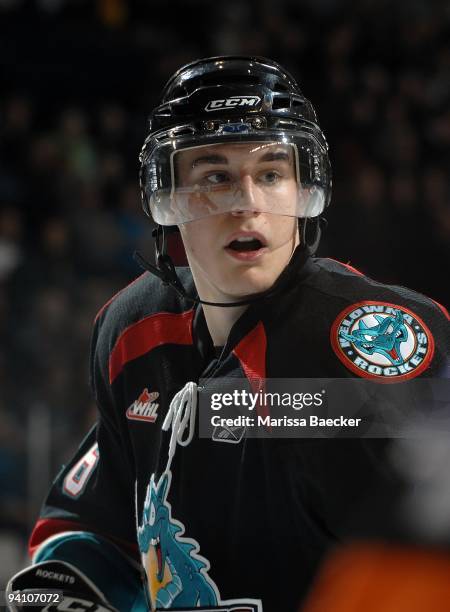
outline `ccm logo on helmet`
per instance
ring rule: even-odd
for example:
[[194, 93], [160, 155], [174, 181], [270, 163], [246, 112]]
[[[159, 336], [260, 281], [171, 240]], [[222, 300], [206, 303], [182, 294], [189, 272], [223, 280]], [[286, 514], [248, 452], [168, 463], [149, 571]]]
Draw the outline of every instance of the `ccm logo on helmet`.
[[258, 96], [234, 96], [224, 99], [212, 100], [206, 105], [205, 110], [209, 112], [222, 109], [240, 107], [255, 107], [261, 102], [261, 98]]

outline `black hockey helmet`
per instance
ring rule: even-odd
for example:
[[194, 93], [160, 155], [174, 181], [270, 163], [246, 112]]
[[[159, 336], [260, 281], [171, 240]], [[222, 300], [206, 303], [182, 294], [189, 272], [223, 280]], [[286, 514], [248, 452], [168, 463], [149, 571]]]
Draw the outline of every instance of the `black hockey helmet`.
[[[250, 142], [260, 147], [268, 143], [280, 143], [292, 147], [297, 167], [300, 198], [291, 215], [301, 217], [318, 217], [329, 203], [331, 195], [331, 173], [326, 140], [317, 122], [317, 117], [313, 106], [303, 95], [294, 78], [276, 62], [265, 58], [237, 56], [222, 56], [199, 60], [184, 66], [171, 77], [163, 90], [160, 103], [150, 114], [150, 132], [141, 151], [140, 185], [144, 210], [156, 223], [167, 226], [186, 222], [196, 218], [187, 207], [177, 207], [174, 203], [178, 190], [187, 191], [176, 184], [175, 160], [179, 151], [217, 144]], [[225, 212], [233, 203], [229, 197], [225, 205], [220, 203], [216, 212]], [[289, 214], [273, 207], [273, 213]]]
[[[174, 127], [181, 121], [196, 121], [200, 119], [210, 120], [212, 111], [216, 117], [217, 112], [226, 120], [230, 120], [230, 115], [241, 116], [245, 110], [252, 115], [262, 114], [267, 117], [271, 116], [281, 118], [289, 117], [317, 124], [316, 114], [311, 104], [302, 94], [294, 78], [275, 61], [258, 57], [231, 56], [223, 56], [197, 60], [182, 67], [169, 79], [162, 92], [160, 105], [153, 110], [150, 120], [152, 133], [164, 128]], [[227, 105], [224, 100], [236, 99]], [[211, 101], [217, 102], [211, 105]]]

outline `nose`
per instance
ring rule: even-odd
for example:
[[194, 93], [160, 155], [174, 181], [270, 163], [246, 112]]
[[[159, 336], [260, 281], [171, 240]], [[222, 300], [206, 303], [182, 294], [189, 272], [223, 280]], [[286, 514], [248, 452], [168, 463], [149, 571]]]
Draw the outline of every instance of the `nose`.
[[251, 176], [248, 174], [242, 177], [236, 190], [235, 203], [231, 212], [235, 216], [251, 217], [260, 213], [262, 208], [258, 204], [257, 188], [255, 185]]

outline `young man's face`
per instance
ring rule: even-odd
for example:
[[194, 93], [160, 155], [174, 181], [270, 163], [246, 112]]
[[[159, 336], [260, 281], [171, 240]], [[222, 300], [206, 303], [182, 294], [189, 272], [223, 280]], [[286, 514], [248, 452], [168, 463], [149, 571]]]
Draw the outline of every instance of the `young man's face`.
[[[295, 216], [298, 192], [293, 148], [288, 145], [247, 143], [215, 145], [182, 151], [176, 155], [177, 186], [190, 188], [195, 186], [199, 189], [190, 195], [182, 194], [179, 199], [179, 206], [199, 207], [197, 212], [200, 219], [184, 223], [179, 226], [188, 259], [198, 291], [202, 299], [210, 301], [233, 301], [237, 298], [263, 291], [271, 287], [287, 264], [298, 242], [298, 220]], [[209, 212], [205, 217], [201, 206]]]

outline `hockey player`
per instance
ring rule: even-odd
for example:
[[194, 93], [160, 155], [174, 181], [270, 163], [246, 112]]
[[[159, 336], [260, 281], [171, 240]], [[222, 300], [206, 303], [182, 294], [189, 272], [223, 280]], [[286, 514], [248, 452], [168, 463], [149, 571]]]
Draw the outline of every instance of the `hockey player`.
[[[313, 257], [320, 237], [321, 216], [331, 199], [331, 177], [327, 144], [312, 107], [290, 74], [272, 60], [232, 56], [199, 60], [180, 69], [166, 84], [159, 106], [151, 113], [150, 130], [141, 154], [141, 185], [144, 208], [157, 224], [155, 265], [143, 263], [149, 270], [111, 300], [97, 315], [92, 343], [91, 382], [99, 410], [99, 421], [83, 442], [75, 457], [59, 474], [45, 502], [29, 543], [34, 564], [10, 581], [9, 592], [44, 587], [62, 590], [64, 601], [47, 610], [211, 610], [285, 612], [297, 610], [326, 552], [345, 536], [344, 520], [356, 509], [374, 480], [387, 478], [382, 447], [369, 440], [247, 438], [244, 429], [216, 429], [208, 439], [197, 436], [199, 399], [225, 379], [246, 378], [259, 390], [267, 378], [364, 378], [380, 382], [440, 376], [448, 346], [448, 320], [439, 305], [415, 292], [375, 282], [346, 265]], [[175, 269], [167, 252], [167, 234], [179, 228], [190, 267]]]

